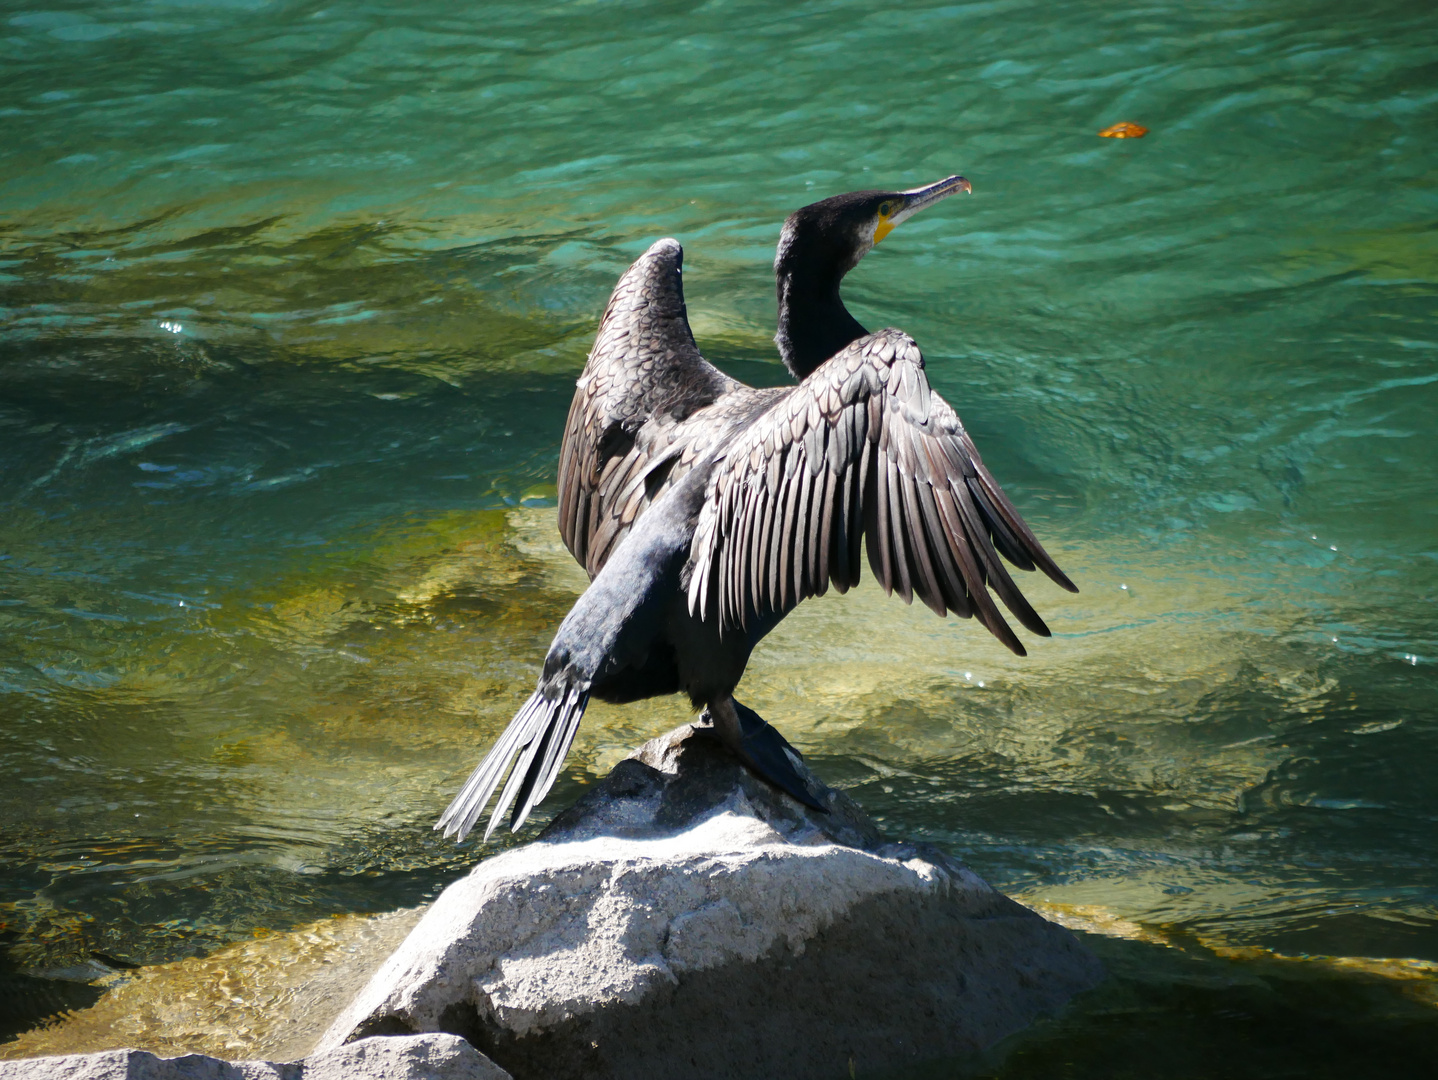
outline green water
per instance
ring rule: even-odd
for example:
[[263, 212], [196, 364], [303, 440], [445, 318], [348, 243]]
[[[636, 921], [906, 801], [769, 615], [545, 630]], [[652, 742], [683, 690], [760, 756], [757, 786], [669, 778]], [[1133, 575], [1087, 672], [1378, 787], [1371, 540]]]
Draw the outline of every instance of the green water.
[[[454, 6], [236, 2], [0, 5], [0, 946], [1, 1030], [12, 1035], [81, 992], [42, 976], [93, 954], [142, 965], [203, 953], [260, 928], [421, 902], [480, 856], [435, 838], [428, 825], [529, 690], [551, 634], [584, 581], [553, 535], [553, 477], [562, 420], [609, 289], [628, 261], [659, 235], [683, 242], [691, 320], [706, 355], [746, 381], [779, 384], [770, 260], [783, 215], [828, 193], [967, 175], [975, 190], [903, 225], [850, 276], [845, 297], [865, 325], [906, 328], [1002, 482], [1082, 592], [1029, 588], [1056, 634], [1017, 661], [969, 622], [944, 622], [871, 592], [806, 605], [758, 652], [742, 694], [896, 834], [939, 841], [1020, 899], [1158, 936], [1104, 945], [1115, 980], [990, 1067], [1005, 1076], [1404, 1075], [1438, 1051], [1437, 967], [1370, 960], [1438, 961], [1438, 491], [1438, 19], [1429, 3], [999, 3], [961, 5], [666, 3]], [[678, 701], [592, 710], [549, 813], [635, 744], [686, 717]], [[1095, 137], [1120, 119], [1152, 128], [1140, 141]]]

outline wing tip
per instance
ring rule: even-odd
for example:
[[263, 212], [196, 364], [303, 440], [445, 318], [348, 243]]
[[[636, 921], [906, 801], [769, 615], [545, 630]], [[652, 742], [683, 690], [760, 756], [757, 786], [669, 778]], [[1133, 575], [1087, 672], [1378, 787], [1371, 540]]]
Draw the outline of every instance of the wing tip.
[[664, 237], [651, 244], [642, 257], [665, 258], [671, 259], [682, 263], [683, 249], [678, 240], [672, 237]]

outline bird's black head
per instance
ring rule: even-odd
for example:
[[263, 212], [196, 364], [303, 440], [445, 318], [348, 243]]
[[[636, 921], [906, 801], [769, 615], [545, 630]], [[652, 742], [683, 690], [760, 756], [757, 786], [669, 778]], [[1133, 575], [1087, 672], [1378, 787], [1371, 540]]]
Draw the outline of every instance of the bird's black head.
[[968, 180], [953, 175], [937, 183], [905, 191], [857, 191], [834, 196], [796, 210], [784, 223], [774, 263], [779, 300], [779, 327], [776, 339], [782, 358], [793, 374], [801, 380], [837, 351], [867, 332], [844, 308], [838, 292], [841, 278], [900, 222], [957, 191], [971, 191]]

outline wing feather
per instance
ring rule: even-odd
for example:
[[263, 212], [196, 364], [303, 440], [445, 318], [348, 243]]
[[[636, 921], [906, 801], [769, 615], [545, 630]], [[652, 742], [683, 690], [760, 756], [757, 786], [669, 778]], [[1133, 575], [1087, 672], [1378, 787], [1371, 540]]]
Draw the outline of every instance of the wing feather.
[[822, 595], [832, 577], [840, 591], [846, 590], [845, 575], [836, 571], [839, 561], [831, 556], [831, 544], [837, 551], [844, 542], [843, 531], [845, 519], [834, 512], [837, 486], [841, 481], [840, 472], [827, 468], [822, 474], [823, 484], [817, 495], [812, 513], [817, 517], [817, 534], [812, 524], [809, 534], [814, 545], [811, 561], [813, 567], [812, 578], [815, 594]]
[[882, 587], [909, 602], [916, 595], [935, 612], [975, 618], [1017, 654], [1025, 650], [1000, 611], [994, 596], [1030, 631], [1047, 636], [1049, 630], [1016, 585], [1003, 560], [1025, 570], [1040, 569], [1063, 588], [1074, 589], [986, 469], [956, 413], [930, 388], [917, 345], [900, 331], [886, 330], [860, 339], [822, 365], [798, 387], [770, 403], [714, 452], [714, 467], [691, 549], [690, 608], [704, 617], [718, 617], [724, 629], [745, 627], [758, 617], [785, 610], [833, 585], [843, 591], [859, 582], [863, 540], [867, 540], [869, 564]]
[[906, 604], [912, 603], [913, 591], [909, 563], [909, 555], [905, 541], [905, 531], [902, 521], [902, 497], [898, 489], [904, 476], [898, 468], [889, 468], [882, 473], [887, 489], [887, 521], [892, 565], [897, 573], [897, 580], [891, 584], [885, 583], [885, 587], [897, 591]]
[[930, 490], [932, 486], [922, 481], [917, 485], [913, 477], [901, 477], [901, 489], [905, 504], [906, 520], [910, 545], [915, 556], [917, 576], [922, 582], [922, 588], [916, 590], [922, 599], [938, 616], [943, 617], [947, 614], [947, 605], [934, 567], [935, 559], [929, 549], [929, 542], [918, 485]]
[[[671, 238], [653, 244], [621, 277], [611, 296], [571, 404], [558, 462], [559, 528], [566, 546], [591, 576], [597, 574], [639, 515], [664, 491], [686, 474], [696, 455], [723, 440], [751, 416], [755, 405], [773, 400], [773, 392], [752, 390], [718, 371], [698, 352], [688, 323], [682, 284], [682, 247]], [[679, 457], [662, 481], [651, 489], [643, 486], [651, 468], [673, 450]]]
[[862, 544], [864, 529], [862, 497], [866, 489], [867, 478], [876, 455], [868, 445], [866, 437], [859, 447], [859, 466], [857, 470], [851, 469], [850, 483], [845, 490], [844, 499], [848, 536], [848, 551], [837, 553], [840, 558], [847, 556], [848, 585], [853, 587], [860, 583], [862, 568]]
[[881, 451], [874, 451], [869, 458], [870, 466], [867, 470], [866, 482], [859, 499], [860, 509], [863, 516], [870, 566], [881, 584], [891, 582], [894, 577], [891, 552], [888, 541], [888, 501], [887, 482], [880, 483], [881, 469], [877, 466]]
[[947, 534], [956, 532], [957, 519], [950, 502], [946, 508], [944, 500], [948, 497], [945, 489], [920, 486], [919, 493], [925, 504], [924, 519], [942, 579], [945, 603], [948, 609], [961, 617], [971, 617], [972, 607], [956, 556], [947, 540]]

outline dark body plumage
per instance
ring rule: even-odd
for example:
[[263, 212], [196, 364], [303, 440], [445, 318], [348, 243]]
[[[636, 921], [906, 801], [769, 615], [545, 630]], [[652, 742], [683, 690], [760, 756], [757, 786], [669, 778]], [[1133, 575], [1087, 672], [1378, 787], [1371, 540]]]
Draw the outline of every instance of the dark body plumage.
[[566, 545], [594, 580], [559, 627], [536, 690], [435, 827], [463, 836], [477, 819], [516, 753], [520, 756], [490, 821], [489, 832], [512, 801], [515, 829], [553, 783], [590, 696], [617, 703], [682, 691], [708, 710], [726, 743], [759, 774], [813, 805], [785, 757], [792, 752], [780, 735], [732, 697], [754, 646], [802, 599], [858, 584], [864, 537], [871, 567], [884, 590], [921, 599], [937, 613], [974, 617], [1017, 654], [1025, 651], [988, 592], [990, 588], [1029, 630], [1047, 636], [1047, 628], [1016, 587], [999, 556], [1074, 590], [991, 477], [954, 411], [929, 388], [919, 347], [901, 330], [867, 333], [841, 305], [838, 282], [891, 226], [968, 182], [955, 177], [911, 192], [853, 192], [801, 209], [786, 221], [776, 258], [781, 356], [801, 382], [795, 388], [758, 390], [731, 379], [702, 358], [690, 332], [683, 298], [680, 244], [660, 239], [629, 268], [614, 290], [571, 406], [559, 462], [559, 527]]

